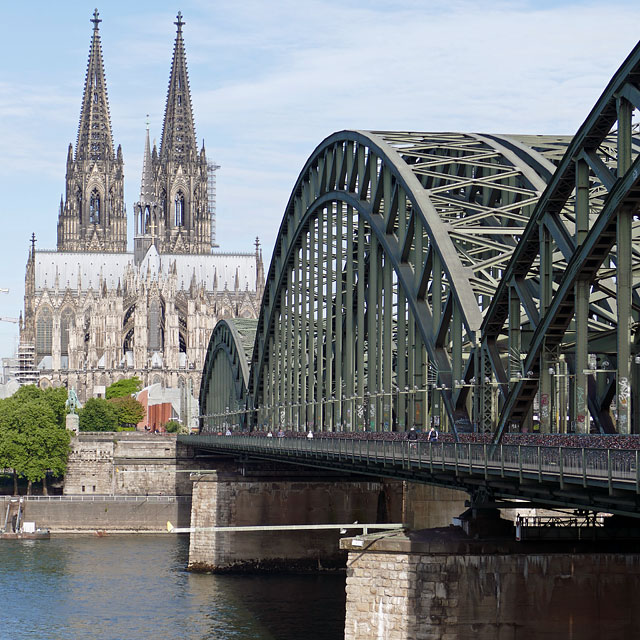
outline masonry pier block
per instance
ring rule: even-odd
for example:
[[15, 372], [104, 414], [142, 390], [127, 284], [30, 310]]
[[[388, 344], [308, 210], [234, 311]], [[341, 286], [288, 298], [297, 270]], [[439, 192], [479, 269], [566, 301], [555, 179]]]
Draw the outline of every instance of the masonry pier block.
[[348, 552], [345, 640], [448, 640], [472, 638], [476, 640], [593, 640], [634, 638], [640, 626], [640, 608], [637, 603], [640, 592], [640, 555], [637, 542], [624, 543], [619, 541], [590, 543], [572, 542], [519, 543], [512, 539], [482, 541], [468, 538], [457, 526], [403, 534], [391, 533], [383, 537], [365, 536], [363, 546], [355, 546], [352, 539], [344, 539], [340, 545]]
[[403, 492], [404, 496], [403, 522], [408, 529], [413, 530], [448, 526], [452, 520], [465, 510], [465, 502], [470, 498], [466, 492], [436, 486], [410, 482], [404, 482]]
[[206, 527], [222, 526], [281, 525], [400, 522], [402, 514], [402, 483], [368, 479], [265, 464], [240, 465], [223, 461], [212, 465], [216, 471], [194, 476], [191, 525], [189, 560], [188, 569], [195, 571], [313, 570], [345, 567], [347, 553], [339, 549], [340, 530], [321, 530], [246, 532], [207, 532]]

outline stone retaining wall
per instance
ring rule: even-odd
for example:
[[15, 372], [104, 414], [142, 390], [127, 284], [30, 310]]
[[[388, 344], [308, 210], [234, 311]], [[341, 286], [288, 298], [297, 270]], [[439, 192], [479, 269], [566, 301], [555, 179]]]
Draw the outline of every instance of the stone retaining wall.
[[[159, 502], [153, 498], [128, 501], [114, 497], [94, 502], [83, 500], [24, 500], [24, 521], [34, 521], [39, 528], [47, 528], [53, 533], [78, 532], [167, 532], [167, 520], [175, 526], [188, 527], [190, 520], [191, 501], [189, 497], [167, 498]], [[3, 522], [8, 498], [0, 498], [0, 507]]]
[[64, 495], [191, 495], [191, 483], [188, 471], [198, 467], [192, 449], [184, 445], [176, 445], [176, 436], [151, 434], [136, 432], [98, 433], [84, 432], [72, 438], [64, 485]]

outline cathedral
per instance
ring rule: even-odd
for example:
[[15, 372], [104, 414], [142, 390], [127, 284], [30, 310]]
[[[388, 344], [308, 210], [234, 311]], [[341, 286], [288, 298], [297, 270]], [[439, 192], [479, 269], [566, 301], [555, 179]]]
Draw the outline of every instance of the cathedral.
[[147, 124], [139, 202], [134, 203], [134, 252], [127, 249], [127, 216], [124, 198], [124, 166], [122, 148], [114, 146], [99, 28], [100, 20], [96, 9], [75, 148], [70, 143], [66, 163], [66, 190], [59, 209], [56, 250], [38, 250], [33, 235], [26, 268], [24, 313], [21, 317], [19, 354], [22, 382], [37, 382], [41, 387], [62, 386], [75, 387], [81, 400], [104, 395], [106, 386], [120, 379], [136, 375], [145, 383], [197, 391], [209, 338], [218, 318], [257, 318], [264, 287], [264, 271], [259, 243], [248, 253], [227, 253], [215, 251], [215, 210], [211, 203], [210, 176], [212, 163], [207, 162], [204, 145], [198, 150], [190, 93], [181, 13], [178, 18], [160, 146], [151, 148]]

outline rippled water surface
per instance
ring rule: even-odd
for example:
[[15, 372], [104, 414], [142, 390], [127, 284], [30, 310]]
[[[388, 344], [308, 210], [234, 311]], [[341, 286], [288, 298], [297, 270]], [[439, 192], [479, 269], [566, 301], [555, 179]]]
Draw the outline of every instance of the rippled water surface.
[[184, 570], [187, 561], [188, 539], [166, 536], [59, 537], [46, 541], [0, 541], [0, 640], [38, 639], [57, 640], [136, 640], [140, 639], [221, 640], [296, 640], [307, 637], [316, 640], [340, 640], [343, 636], [345, 595], [343, 576], [268, 575], [262, 576], [222, 576], [191, 574]]

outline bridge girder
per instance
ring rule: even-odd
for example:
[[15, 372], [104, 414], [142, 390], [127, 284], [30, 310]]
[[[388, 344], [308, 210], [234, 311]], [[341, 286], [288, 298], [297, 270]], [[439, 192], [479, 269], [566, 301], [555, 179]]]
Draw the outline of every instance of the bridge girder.
[[257, 321], [249, 319], [226, 319], [218, 322], [213, 330], [206, 353], [199, 395], [200, 409], [200, 428], [202, 432], [218, 431], [224, 426], [238, 425], [246, 426], [248, 401], [247, 390], [249, 375], [249, 350], [254, 343]]
[[543, 188], [554, 169], [553, 159], [569, 139], [539, 137], [536, 150], [515, 137], [483, 136], [476, 134], [435, 134], [347, 131], [334, 134], [317, 147], [301, 172], [283, 218], [267, 280], [253, 353], [249, 387], [254, 405], [263, 409], [257, 421], [299, 428], [402, 429], [409, 423], [424, 424], [427, 409], [437, 421], [446, 414], [452, 427], [471, 428], [466, 378], [471, 378], [483, 314]]
[[640, 431], [640, 397], [629, 389], [640, 387], [640, 364], [630, 358], [639, 352], [640, 252], [633, 249], [640, 227], [634, 220], [640, 198], [638, 145], [632, 130], [633, 111], [640, 106], [640, 44], [622, 65], [575, 137], [481, 135], [477, 134], [343, 131], [328, 137], [316, 148], [300, 173], [285, 210], [266, 283], [244, 398], [250, 423], [299, 429], [405, 429], [409, 424], [446, 423], [456, 435], [460, 430], [493, 430], [497, 441], [512, 424], [530, 428], [539, 417], [541, 431], [589, 432], [590, 422], [601, 431]]
[[[482, 344], [495, 366], [500, 354], [487, 346], [511, 334], [518, 305], [527, 303], [523, 292], [534, 291], [539, 317], [531, 326], [532, 334], [523, 361], [524, 378], [503, 389], [503, 403], [496, 421], [496, 441], [513, 422], [520, 425], [531, 410], [535, 398], [539, 397], [541, 430], [587, 433], [594, 427], [603, 432], [629, 433], [640, 430], [640, 405], [638, 391], [640, 372], [630, 359], [639, 352], [637, 326], [640, 303], [638, 295], [640, 255], [633, 247], [640, 235], [638, 224], [633, 220], [638, 208], [639, 144], [632, 130], [633, 110], [640, 108], [640, 45], [635, 48], [616, 73], [571, 142], [559, 166], [540, 199], [498, 287], [482, 326]], [[516, 303], [510, 308], [510, 297]], [[615, 393], [610, 392], [614, 380]]]

